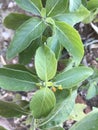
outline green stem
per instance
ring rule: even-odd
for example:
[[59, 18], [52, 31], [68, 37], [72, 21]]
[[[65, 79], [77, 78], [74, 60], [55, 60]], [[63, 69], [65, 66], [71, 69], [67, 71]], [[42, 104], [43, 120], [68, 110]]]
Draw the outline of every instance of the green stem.
[[35, 123], [35, 119], [33, 118], [31, 123], [31, 127], [30, 130], [36, 130]]

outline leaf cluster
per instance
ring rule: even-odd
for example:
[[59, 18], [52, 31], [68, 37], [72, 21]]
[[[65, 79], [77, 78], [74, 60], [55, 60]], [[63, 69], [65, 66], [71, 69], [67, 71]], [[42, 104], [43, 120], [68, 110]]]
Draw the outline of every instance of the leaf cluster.
[[[71, 113], [75, 104], [75, 101], [77, 88], [80, 84], [82, 82], [86, 79], [93, 74], [93, 70], [91, 68], [80, 65], [82, 59], [84, 55], [84, 47], [79, 34], [77, 30], [73, 26], [78, 23], [81, 22], [87, 23], [92, 21], [95, 18], [98, 6], [97, 4], [92, 4], [92, 0], [89, 1], [85, 0], [80, 0], [76, 1], [72, 0], [14, 0], [24, 10], [29, 12], [29, 15], [24, 14], [12, 13], [7, 16], [4, 20], [4, 24], [7, 28], [15, 30], [15, 34], [8, 48], [6, 56], [9, 60], [17, 56], [19, 57], [19, 64], [13, 65], [6, 65], [2, 68], [0, 68], [0, 87], [6, 90], [15, 91], [36, 91], [30, 102], [25, 102], [21, 101], [23, 106], [14, 102], [10, 102], [0, 101], [0, 115], [6, 117], [17, 117], [23, 115], [29, 115], [30, 118], [34, 119], [31, 126], [33, 129], [39, 128], [43, 130], [63, 130], [61, 124], [66, 120], [67, 120]], [[62, 71], [58, 71], [58, 64], [64, 62], [64, 68]], [[28, 65], [34, 59], [34, 64], [33, 68], [29, 68]], [[69, 55], [68, 60], [64, 55], [64, 59], [63, 57], [63, 50], [67, 50], [64, 53]], [[76, 127], [75, 125], [75, 130], [78, 128], [79, 129], [82, 124], [82, 120]], [[93, 18], [90, 17], [93, 12]], [[89, 116], [88, 117], [83, 120], [88, 120]], [[93, 0], [96, 2], [98, 3], [98, 0]], [[94, 115], [94, 120], [96, 118]], [[71, 129], [74, 130], [74, 127]]]

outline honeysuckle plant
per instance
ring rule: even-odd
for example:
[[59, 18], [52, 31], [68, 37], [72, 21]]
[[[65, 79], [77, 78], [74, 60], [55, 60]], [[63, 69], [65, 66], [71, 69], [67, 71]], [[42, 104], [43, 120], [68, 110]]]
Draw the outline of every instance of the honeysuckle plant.
[[[84, 20], [90, 16], [89, 3], [85, 0], [77, 0], [79, 1], [71, 0], [15, 0], [16, 4], [23, 9], [29, 12], [28, 15], [24, 14], [14, 13], [9, 14], [4, 20], [4, 24], [7, 28], [15, 30], [15, 34], [8, 48], [6, 56], [7, 56], [7, 59], [11, 59], [18, 55], [19, 59], [19, 64], [13, 65], [6, 65], [2, 68], [0, 68], [0, 87], [6, 90], [18, 92], [23, 91], [25, 92], [34, 91], [34, 94], [29, 102], [28, 101], [18, 100], [20, 101], [7, 102], [0, 100], [0, 115], [7, 118], [14, 117], [19, 117], [23, 115], [28, 116], [28, 119], [31, 126], [30, 130], [37, 130], [35, 129], [44, 130], [63, 130], [63, 122], [67, 120], [71, 113], [74, 107], [77, 89], [80, 83], [86, 79], [93, 74], [93, 70], [91, 68], [80, 65], [82, 59], [84, 55], [84, 48], [79, 34], [73, 26], [77, 23]], [[63, 60], [64, 66], [61, 72], [58, 69], [58, 64], [61, 63], [61, 65]], [[69, 58], [64, 57], [62, 50], [66, 49], [65, 53], [69, 54]], [[34, 66], [31, 68], [27, 65], [32, 62], [32, 58], [34, 62]], [[89, 116], [84, 120], [88, 120], [90, 116], [90, 119], [93, 114]], [[74, 127], [71, 129], [74, 130]], [[94, 115], [94, 119], [96, 118]], [[89, 130], [88, 128], [85, 130]], [[77, 126], [80, 127], [80, 125]]]

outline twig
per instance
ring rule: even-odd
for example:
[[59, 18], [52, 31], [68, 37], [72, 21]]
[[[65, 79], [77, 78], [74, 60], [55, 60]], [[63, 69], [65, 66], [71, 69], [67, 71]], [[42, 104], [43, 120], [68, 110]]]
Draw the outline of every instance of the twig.
[[98, 43], [98, 40], [93, 40], [93, 41], [85, 43], [84, 47], [85, 46], [88, 46], [93, 44]]
[[6, 63], [2, 55], [0, 55], [0, 60], [3, 65], [6, 65]]

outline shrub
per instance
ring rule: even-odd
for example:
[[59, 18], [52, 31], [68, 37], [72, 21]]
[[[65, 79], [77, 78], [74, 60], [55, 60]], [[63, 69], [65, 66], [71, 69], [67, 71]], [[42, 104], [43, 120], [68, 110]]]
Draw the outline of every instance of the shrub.
[[[67, 120], [73, 109], [74, 108], [77, 89], [80, 83], [86, 79], [93, 74], [93, 70], [91, 68], [80, 65], [82, 59], [84, 54], [84, 48], [79, 33], [75, 30], [73, 26], [81, 21], [88, 23], [92, 21], [87, 21], [91, 14], [97, 9], [98, 5], [92, 4], [92, 0], [88, 1], [84, 0], [83, 1], [79, 0], [78, 1], [70, 0], [48, 0], [44, 1], [38, 0], [15, 0], [18, 5], [24, 10], [29, 12], [29, 16], [24, 14], [12, 13], [5, 18], [4, 23], [7, 28], [15, 30], [15, 34], [8, 48], [7, 53], [7, 58], [11, 59], [18, 55], [19, 59], [19, 64], [13, 65], [6, 65], [2, 68], [0, 68], [0, 85], [3, 89], [11, 91], [23, 91], [27, 92], [32, 91], [36, 91], [30, 102], [22, 101], [18, 104], [14, 102], [10, 102], [0, 101], [0, 115], [7, 118], [12, 117], [19, 117], [22, 115], [27, 115], [31, 120], [30, 125], [31, 123], [31, 129], [36, 129], [36, 128], [40, 129], [49, 130], [63, 130], [62, 123]], [[64, 68], [61, 72], [58, 69], [58, 64], [63, 62]], [[65, 49], [67, 50], [64, 52], [69, 54], [69, 58], [63, 58], [63, 53], [61, 52]], [[30, 63], [32, 58], [34, 59], [34, 65], [32, 69], [27, 66]], [[78, 125], [78, 129], [80, 130], [80, 126], [82, 125], [83, 119]], [[89, 116], [83, 120], [90, 120], [91, 116]], [[71, 130], [77, 129], [76, 124]], [[96, 117], [94, 112], [94, 118], [94, 121]], [[86, 130], [89, 130], [88, 126]], [[96, 130], [98, 128], [95, 126]]]

